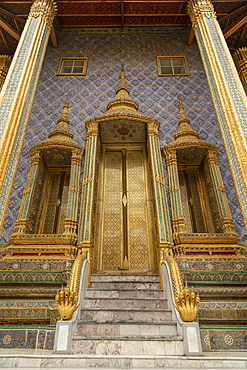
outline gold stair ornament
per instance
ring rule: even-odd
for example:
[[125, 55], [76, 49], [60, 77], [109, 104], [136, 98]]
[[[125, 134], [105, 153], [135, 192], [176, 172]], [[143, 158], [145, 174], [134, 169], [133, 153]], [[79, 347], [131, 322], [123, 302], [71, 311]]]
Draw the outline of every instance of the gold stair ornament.
[[188, 322], [194, 321], [196, 317], [198, 309], [198, 305], [200, 301], [200, 300], [199, 296], [195, 293], [194, 289], [190, 290], [188, 287], [184, 287], [182, 291], [175, 297], [176, 306], [178, 310], [183, 321]]
[[198, 293], [196, 293], [192, 287], [191, 291], [187, 286], [188, 285], [184, 286], [179, 269], [177, 263], [173, 257], [167, 254], [164, 259], [168, 264], [171, 276], [174, 295], [177, 310], [178, 310], [182, 320], [186, 322], [190, 322], [194, 321], [197, 315], [198, 307], [200, 300]]
[[79, 253], [73, 265], [68, 283], [66, 288], [63, 288], [57, 292], [56, 297], [56, 307], [59, 313], [62, 320], [70, 320], [72, 316], [73, 312], [75, 312], [78, 307], [78, 300], [81, 274], [83, 262], [88, 259], [86, 253]]

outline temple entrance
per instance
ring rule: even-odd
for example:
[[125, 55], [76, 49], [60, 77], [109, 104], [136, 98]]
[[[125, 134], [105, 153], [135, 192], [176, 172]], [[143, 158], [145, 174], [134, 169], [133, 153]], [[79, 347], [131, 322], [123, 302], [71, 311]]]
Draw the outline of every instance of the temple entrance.
[[107, 146], [103, 148], [100, 175], [101, 173], [98, 201], [98, 205], [99, 219], [96, 234], [98, 233], [98, 249], [100, 252], [98, 255], [98, 271], [147, 271], [153, 269], [153, 263], [152, 220], [151, 214], [153, 205], [147, 180], [149, 178], [147, 165], [145, 145], [133, 147], [131, 148], [127, 147], [117, 148]]

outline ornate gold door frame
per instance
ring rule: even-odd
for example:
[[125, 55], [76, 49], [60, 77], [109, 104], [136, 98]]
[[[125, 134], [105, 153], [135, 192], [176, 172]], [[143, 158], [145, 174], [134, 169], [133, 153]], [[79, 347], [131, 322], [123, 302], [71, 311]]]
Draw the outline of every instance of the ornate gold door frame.
[[102, 145], [102, 151], [100, 167], [98, 200], [97, 203], [97, 216], [95, 235], [96, 243], [97, 271], [116, 271], [120, 270], [133, 271], [146, 271], [154, 269], [154, 248], [153, 235], [155, 234], [152, 229], [154, 224], [153, 219], [151, 189], [149, 188], [148, 177], [147, 157], [145, 144], [130, 146]]

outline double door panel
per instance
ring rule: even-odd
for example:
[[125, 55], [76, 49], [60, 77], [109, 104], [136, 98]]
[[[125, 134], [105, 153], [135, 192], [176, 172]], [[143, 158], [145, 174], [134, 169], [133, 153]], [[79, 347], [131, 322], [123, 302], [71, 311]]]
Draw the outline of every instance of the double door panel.
[[148, 222], [148, 189], [146, 181], [145, 156], [144, 150], [133, 150], [124, 149], [120, 150], [105, 150], [103, 164], [103, 196], [102, 209], [100, 247], [100, 269], [103, 271], [115, 271], [122, 268], [134, 271], [145, 271], [150, 269], [150, 234]]

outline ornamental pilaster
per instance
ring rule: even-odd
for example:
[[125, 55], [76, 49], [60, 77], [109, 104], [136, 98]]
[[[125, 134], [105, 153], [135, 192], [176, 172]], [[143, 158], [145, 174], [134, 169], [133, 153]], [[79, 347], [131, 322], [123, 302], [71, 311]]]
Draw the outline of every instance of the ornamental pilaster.
[[171, 206], [172, 218], [173, 232], [186, 232], [185, 227], [183, 214], [182, 207], [182, 203], [180, 189], [178, 172], [177, 163], [177, 157], [176, 150], [168, 150], [163, 152], [165, 153], [167, 167], [170, 196]]
[[224, 229], [224, 232], [230, 232], [236, 233], [235, 226], [232, 217], [226, 193], [219, 166], [217, 158], [215, 151], [209, 151], [207, 155], [207, 159], [208, 161], [210, 174], [211, 176], [217, 203], [220, 215]]
[[26, 233], [27, 221], [27, 219], [34, 190], [37, 179], [38, 170], [41, 160], [42, 160], [40, 151], [33, 153], [31, 159], [31, 165], [26, 185], [24, 192], [23, 190], [21, 205], [19, 211], [17, 220], [15, 225], [14, 234]]
[[68, 196], [67, 209], [67, 214], [65, 222], [65, 229], [64, 234], [71, 236], [72, 235], [76, 236], [77, 226], [77, 222], [78, 206], [79, 198], [80, 178], [81, 166], [83, 150], [76, 149], [73, 151], [72, 149], [71, 159], [71, 163], [70, 180]]
[[247, 174], [246, 170], [247, 166], [247, 124], [247, 98], [234, 63], [221, 29], [217, 21], [211, 0], [190, 0], [188, 10], [193, 26], [207, 76], [220, 126], [233, 176], [241, 207], [245, 222], [247, 225], [247, 200], [246, 196], [247, 190]]
[[5, 216], [17, 166], [28, 120], [45, 53], [51, 27], [56, 11], [56, 6], [54, 0], [34, 0], [31, 10], [20, 39], [8, 73], [1, 91], [0, 98], [0, 154], [1, 158], [0, 169], [0, 229], [1, 229]]
[[162, 251], [173, 247], [172, 231], [167, 201], [166, 188], [165, 184], [164, 171], [162, 163], [162, 159], [160, 147], [160, 142], [158, 134], [158, 128], [154, 123], [149, 123], [147, 131], [148, 135], [148, 142], [151, 160], [152, 165], [151, 166], [153, 174], [153, 178], [154, 184], [153, 184], [156, 201], [156, 212], [158, 220], [159, 236], [160, 258], [162, 260]]
[[86, 126], [87, 128], [87, 136], [85, 152], [84, 174], [82, 184], [82, 191], [81, 208], [78, 232], [78, 248], [90, 248], [91, 237], [92, 221], [93, 202], [93, 198], [95, 182], [95, 171], [97, 154], [98, 140], [98, 122], [88, 122]]

